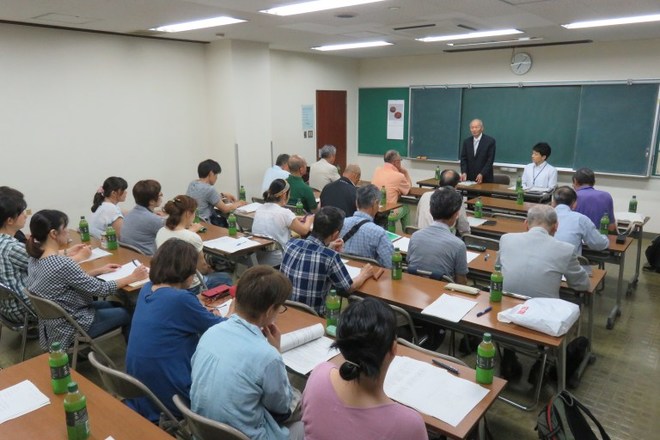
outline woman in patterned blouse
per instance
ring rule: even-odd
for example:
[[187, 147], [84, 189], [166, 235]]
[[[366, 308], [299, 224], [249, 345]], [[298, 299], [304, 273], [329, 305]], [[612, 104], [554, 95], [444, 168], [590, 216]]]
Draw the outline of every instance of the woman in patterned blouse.
[[[73, 260], [59, 254], [59, 249], [68, 244], [68, 217], [63, 212], [55, 210], [41, 210], [33, 216], [30, 223], [31, 236], [27, 244], [27, 252], [31, 257], [28, 266], [27, 288], [31, 293], [56, 302], [75, 318], [81, 326], [93, 338], [119, 326], [124, 326], [124, 334], [127, 338], [131, 317], [127, 310], [107, 301], [94, 301], [92, 297], [107, 297], [126, 285], [146, 278], [148, 274], [147, 268], [141, 265], [130, 275], [115, 281], [106, 282], [94, 277], [115, 270], [120, 266], [110, 263], [87, 274]], [[41, 349], [47, 350], [51, 342], [59, 341], [65, 349], [73, 342], [75, 329], [63, 318], [48, 320], [40, 320], [39, 327]]]

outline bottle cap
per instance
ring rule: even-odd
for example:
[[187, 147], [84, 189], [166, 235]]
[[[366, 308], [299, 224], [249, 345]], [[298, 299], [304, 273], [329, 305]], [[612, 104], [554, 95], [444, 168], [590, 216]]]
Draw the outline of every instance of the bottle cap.
[[484, 333], [483, 337], [483, 341], [486, 342], [490, 342], [492, 338], [490, 333]]
[[495, 268], [496, 271], [501, 271], [501, 264], [495, 264], [494, 268]]
[[331, 289], [329, 293], [330, 296], [336, 296], [337, 294], [336, 290], [335, 289]]
[[398, 247], [396, 247], [394, 248], [395, 252], [400, 252], [400, 248]]
[[78, 384], [75, 382], [69, 382], [67, 386], [67, 389], [69, 393], [74, 393], [78, 391]]
[[51, 347], [51, 351], [60, 351], [61, 349], [61, 342], [57, 341], [56, 342], [52, 342]]
[[[80, 217], [81, 220], [85, 219], [85, 217], [86, 216], [82, 215]], [[633, 197], [635, 197], [634, 195]]]

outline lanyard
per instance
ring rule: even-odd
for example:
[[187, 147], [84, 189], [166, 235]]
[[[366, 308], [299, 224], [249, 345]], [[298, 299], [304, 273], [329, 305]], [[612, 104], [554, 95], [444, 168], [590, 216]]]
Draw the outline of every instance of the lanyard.
[[535, 186], [535, 182], [536, 180], [545, 168], [547, 166], [547, 162], [545, 162], [543, 166], [535, 176], [533, 170], [533, 186]]

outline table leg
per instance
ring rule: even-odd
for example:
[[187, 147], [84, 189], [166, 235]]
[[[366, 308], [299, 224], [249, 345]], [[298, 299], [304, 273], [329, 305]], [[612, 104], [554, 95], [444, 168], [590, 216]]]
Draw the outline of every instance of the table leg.
[[616, 299], [616, 303], [610, 312], [608, 316], [606, 327], [608, 329], [613, 329], [616, 320], [621, 314], [621, 299], [623, 295], [623, 275], [625, 263], [625, 253], [621, 253], [620, 257], [619, 266], [619, 271], [617, 287]]
[[587, 337], [589, 343], [585, 357], [572, 377], [567, 379], [572, 388], [577, 388], [587, 366], [595, 362], [596, 360], [596, 356], [593, 352], [593, 329], [594, 313], [593, 308], [595, 304], [591, 293], [585, 293], [585, 299], [584, 303], [587, 308], [588, 317], [587, 330]]
[[641, 261], [642, 242], [643, 230], [643, 225], [639, 225], [634, 228], [637, 234], [637, 255], [635, 272], [629, 284], [626, 292], [627, 296], [631, 295], [633, 290], [637, 285], [639, 277]]
[[566, 339], [568, 338], [563, 338], [561, 345], [558, 347], [557, 360], [557, 393], [563, 392], [566, 388], [566, 344], [567, 346]]

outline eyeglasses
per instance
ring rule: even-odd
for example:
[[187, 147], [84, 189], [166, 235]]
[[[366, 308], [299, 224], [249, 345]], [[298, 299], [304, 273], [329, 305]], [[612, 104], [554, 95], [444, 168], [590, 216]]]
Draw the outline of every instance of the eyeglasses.
[[278, 313], [281, 314], [285, 313], [288, 309], [289, 308], [285, 305], [283, 304], [279, 306], [279, 310]]

